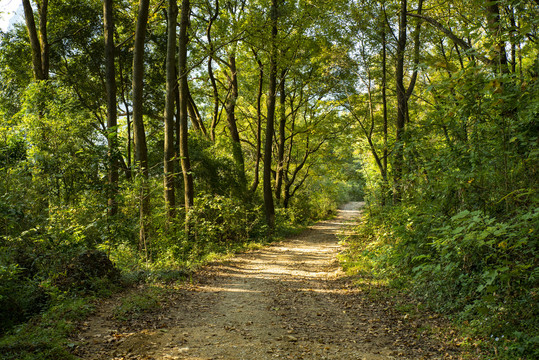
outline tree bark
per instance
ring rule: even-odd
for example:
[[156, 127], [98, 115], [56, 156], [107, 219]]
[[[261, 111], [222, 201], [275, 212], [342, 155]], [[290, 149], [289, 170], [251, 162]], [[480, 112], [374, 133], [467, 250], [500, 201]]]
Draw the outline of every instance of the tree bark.
[[[40, 42], [36, 28], [33, 10], [29, 0], [22, 0], [25, 16], [26, 25], [29, 37], [31, 47], [32, 51], [32, 61], [33, 67], [34, 79], [38, 81], [47, 79], [43, 71], [44, 67], [43, 65], [44, 61], [42, 58], [42, 46]], [[45, 28], [46, 30], [46, 20], [40, 19], [40, 29]], [[45, 34], [45, 40], [46, 38], [46, 32]]]
[[255, 192], [258, 186], [259, 182], [259, 170], [261, 155], [261, 136], [262, 124], [261, 101], [263, 93], [264, 71], [263, 65], [254, 49], [253, 51], [256, 60], [259, 67], [259, 78], [257, 98], [257, 122], [256, 145], [256, 158], [255, 163], [254, 178], [253, 182], [251, 186], [251, 192]]
[[144, 251], [147, 257], [149, 256], [149, 246], [148, 225], [147, 221], [150, 206], [149, 201], [148, 178], [148, 158], [147, 147], [143, 119], [143, 85], [144, 63], [144, 47], [147, 24], [149, 9], [149, 0], [140, 0], [136, 28], [133, 61], [133, 77], [132, 81], [133, 103], [133, 133], [135, 152], [135, 162], [139, 172], [142, 176], [142, 185], [140, 195], [140, 221], [139, 244], [140, 249]]
[[284, 157], [285, 151], [286, 133], [285, 135], [286, 127], [286, 82], [286, 70], [282, 69], [281, 78], [279, 86], [280, 111], [279, 128], [279, 137], [277, 155], [277, 165], [275, 187], [275, 198], [280, 201], [281, 195], [283, 179], [284, 169]]
[[277, 56], [276, 45], [278, 31], [277, 24], [277, 20], [278, 0], [272, 0], [270, 19], [272, 28], [271, 37], [270, 68], [267, 107], [267, 120], [265, 136], [264, 159], [264, 168], [263, 177], [264, 189], [263, 187], [266, 222], [269, 228], [270, 232], [273, 232], [275, 225], [275, 211], [273, 197], [271, 173], [272, 151], [276, 97], [277, 62]]
[[39, 32], [40, 44], [42, 67], [42, 72], [45, 80], [49, 79], [49, 69], [50, 65], [49, 60], [49, 50], [50, 46], [48, 42], [47, 30], [48, 14], [48, 0], [43, 0], [41, 3], [37, 0], [38, 7], [38, 11], [40, 19], [39, 22]]
[[108, 132], [107, 136], [108, 146], [108, 184], [109, 188], [108, 207], [108, 212], [110, 216], [116, 215], [118, 210], [117, 198], [118, 192], [119, 169], [118, 152], [117, 121], [117, 90], [115, 64], [114, 28], [113, 7], [113, 0], [105, 0], [103, 4], [105, 52], [105, 74], [107, 98], [107, 126]]
[[131, 115], [126, 95], [128, 84], [128, 80], [126, 75], [124, 78], [122, 63], [120, 60], [119, 65], [119, 76], [121, 80], [121, 93], [122, 101], [125, 107], [126, 121], [127, 132], [126, 147], [126, 156], [127, 160], [126, 167], [126, 176], [127, 180], [132, 180], [132, 136], [131, 134], [132, 130], [132, 126]]
[[[408, 87], [406, 93], [405, 101], [408, 102], [415, 87], [416, 82], [418, 74], [418, 67], [420, 59], [420, 41], [421, 25], [421, 21], [417, 21], [416, 27], [415, 27], [413, 35], [414, 42], [413, 63], [414, 68], [410, 82]], [[419, 0], [417, 12], [420, 16], [422, 12], [423, 0]], [[409, 122], [408, 107], [407, 105], [406, 112], [407, 110], [406, 117], [406, 121]]]
[[202, 134], [206, 137], [208, 136], [207, 133], [204, 123], [194, 100], [189, 89], [188, 109], [189, 115], [191, 118], [193, 125], [194, 126], [196, 131]]
[[189, 18], [190, 4], [190, 0], [183, 0], [181, 6], [180, 26], [178, 59], [179, 67], [179, 90], [180, 96], [179, 103], [180, 111], [179, 115], [180, 125], [180, 135], [179, 139], [180, 145], [180, 153], [182, 170], [184, 181], [184, 195], [186, 219], [185, 220], [185, 227], [188, 234], [190, 229], [189, 222], [189, 211], [194, 203], [194, 187], [189, 154], [188, 139], [188, 97], [189, 91], [187, 77], [187, 51]]
[[404, 85], [404, 63], [407, 34], [406, 28], [407, 24], [407, 0], [401, 0], [401, 7], [399, 23], [399, 35], [397, 45], [396, 83], [397, 105], [396, 138], [396, 143], [394, 151], [395, 155], [394, 160], [394, 188], [393, 197], [395, 202], [399, 202], [402, 197], [402, 177], [404, 161], [404, 141], [403, 137], [405, 129], [406, 107], [406, 95]]
[[229, 61], [228, 65], [231, 73], [228, 77], [229, 85], [229, 94], [227, 98], [225, 107], [226, 111], [229, 130], [231, 135], [233, 156], [239, 175], [240, 187], [242, 190], [246, 189], [247, 183], [245, 175], [245, 169], [243, 153], [235, 115], [235, 111], [239, 90], [237, 76], [236, 57], [233, 52], [229, 57]]
[[387, 193], [389, 188], [387, 172], [388, 174], [388, 123], [387, 100], [387, 36], [385, 2], [382, 6], [383, 18], [381, 27], [382, 47], [382, 96], [383, 118], [383, 147], [382, 170], [383, 187], [382, 190], [382, 203], [384, 206], [388, 195]]
[[486, 7], [487, 11], [487, 19], [488, 27], [492, 37], [500, 40], [496, 40], [496, 45], [492, 54], [491, 57], [496, 65], [503, 74], [509, 73], [507, 54], [505, 48], [505, 42], [500, 39], [501, 24], [500, 26], [500, 13], [499, 4], [497, 0], [493, 0], [489, 1]]
[[176, 74], [176, 30], [178, 10], [176, 0], [168, 0], [167, 46], [166, 69], [166, 95], [164, 121], [164, 195], [168, 221], [171, 221], [175, 216], [176, 201], [175, 196], [175, 171], [174, 160], [176, 155], [175, 150], [174, 138], [175, 126], [174, 122], [175, 102], [176, 93], [175, 88], [177, 87]]
[[219, 121], [219, 96], [218, 92], [217, 83], [213, 71], [213, 67], [212, 63], [214, 54], [214, 47], [211, 36], [211, 32], [212, 26], [219, 14], [219, 2], [220, 1], [216, 0], [215, 11], [211, 16], [208, 25], [206, 32], [209, 48], [210, 53], [208, 57], [208, 72], [210, 80], [212, 86], [213, 104], [213, 108], [212, 119], [210, 127], [210, 137], [212, 141], [215, 141], [215, 132], [217, 125]]

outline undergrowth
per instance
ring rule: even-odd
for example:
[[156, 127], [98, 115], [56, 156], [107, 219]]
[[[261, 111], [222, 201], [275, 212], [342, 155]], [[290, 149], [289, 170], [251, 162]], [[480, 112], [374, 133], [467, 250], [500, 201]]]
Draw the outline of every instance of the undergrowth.
[[[117, 321], [133, 320], [159, 309], [167, 290], [163, 284], [191, 281], [193, 272], [211, 262], [226, 259], [234, 254], [262, 247], [272, 241], [301, 231], [312, 218], [301, 216], [299, 221], [297, 209], [278, 209], [277, 216], [279, 225], [272, 237], [268, 237], [260, 209], [250, 208], [236, 200], [218, 196], [213, 198], [201, 196], [192, 211], [192, 237], [186, 236], [183, 224], [166, 226], [158, 223], [163, 219], [162, 214], [154, 214], [153, 219], [155, 228], [167, 229], [153, 234], [150, 252], [141, 252], [130, 238], [124, 236], [130, 223], [118, 223], [100, 230], [93, 226], [86, 227], [71, 225], [76, 231], [59, 233], [62, 224], [45, 228], [37, 228], [10, 239], [1, 247], [0, 262], [0, 317], [2, 321], [0, 329], [0, 360], [58, 359], [75, 359], [70, 350], [77, 346], [70, 338], [78, 323], [90, 315], [99, 300], [136, 285], [144, 285], [143, 291], [127, 292], [113, 312]], [[95, 231], [104, 231], [102, 235], [116, 240], [92, 245], [91, 240]], [[76, 224], [72, 216], [65, 216], [65, 223]]]
[[514, 215], [511, 220], [499, 220], [479, 211], [461, 211], [451, 217], [438, 216], [434, 211], [401, 205], [392, 207], [371, 207], [366, 210], [356, 235], [346, 238], [347, 251], [340, 256], [344, 269], [371, 281], [383, 282], [414, 297], [418, 302], [426, 304], [428, 308], [451, 318], [467, 340], [462, 344], [481, 348], [486, 358], [513, 359], [539, 359], [539, 294], [538, 241], [535, 233], [539, 223], [539, 209], [522, 211]]

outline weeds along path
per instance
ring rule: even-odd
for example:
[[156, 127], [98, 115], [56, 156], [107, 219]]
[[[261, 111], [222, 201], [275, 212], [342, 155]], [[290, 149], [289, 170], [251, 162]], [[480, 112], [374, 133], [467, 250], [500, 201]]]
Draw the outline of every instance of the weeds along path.
[[353, 287], [341, 271], [336, 256], [340, 248], [336, 234], [350, 227], [358, 216], [361, 203], [352, 203], [341, 209], [335, 219], [320, 222], [299, 235], [263, 249], [239, 255], [233, 259], [209, 266], [197, 275], [194, 284], [172, 291], [167, 305], [157, 311], [127, 322], [117, 322], [112, 319], [110, 312], [115, 300], [111, 300], [96, 316], [88, 321], [79, 336], [80, 344], [74, 352], [84, 359], [159, 359], [214, 360], [218, 359], [241, 360], [284, 359], [410, 359], [455, 358], [444, 347], [434, 340], [421, 338], [417, 330], [418, 324], [397, 313], [387, 303], [369, 299], [360, 289]]

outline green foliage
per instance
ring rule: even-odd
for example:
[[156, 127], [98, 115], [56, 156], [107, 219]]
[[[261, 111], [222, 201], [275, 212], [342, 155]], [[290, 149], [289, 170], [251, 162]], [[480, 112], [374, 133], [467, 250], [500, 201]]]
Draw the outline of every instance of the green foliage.
[[203, 261], [208, 255], [219, 253], [226, 253], [241, 247], [261, 234], [262, 218], [260, 209], [254, 208], [241, 200], [217, 195], [205, 195], [201, 194], [195, 199], [195, 203], [189, 214], [190, 234], [186, 235], [182, 226], [180, 232], [172, 236], [172, 240], [164, 249], [164, 256], [191, 266]]
[[[394, 285], [409, 290], [435, 310], [451, 314], [461, 322], [466, 321], [477, 336], [484, 337], [493, 342], [505, 356], [536, 356], [535, 335], [539, 329], [536, 319], [539, 315], [536, 304], [539, 300], [537, 253], [539, 249], [536, 232], [539, 225], [539, 208], [517, 213], [510, 221], [500, 221], [479, 211], [461, 211], [449, 219], [439, 214], [429, 213], [420, 208], [399, 206], [380, 210], [374, 207], [366, 211], [357, 237], [348, 240], [350, 246], [347, 254], [342, 260], [344, 267], [371, 276], [389, 277]], [[504, 339], [501, 343], [494, 339]]]
[[0, 339], [0, 351], [2, 360], [20, 360], [43, 359], [47, 360], [66, 359], [76, 359], [70, 352], [69, 348], [75, 346], [68, 340], [68, 336], [75, 327], [76, 322], [83, 319], [94, 310], [94, 306], [89, 303], [88, 299], [82, 299], [67, 299], [53, 306], [41, 316], [36, 316], [32, 321], [17, 327], [8, 335]]
[[245, 194], [245, 189], [240, 186], [240, 171], [234, 161], [233, 156], [233, 145], [231, 140], [227, 139], [221, 139], [215, 143], [210, 142], [207, 138], [196, 136], [190, 136], [189, 141], [190, 154], [193, 170], [196, 191], [200, 193], [203, 197], [207, 194], [214, 194], [238, 199], [247, 198], [249, 194]]

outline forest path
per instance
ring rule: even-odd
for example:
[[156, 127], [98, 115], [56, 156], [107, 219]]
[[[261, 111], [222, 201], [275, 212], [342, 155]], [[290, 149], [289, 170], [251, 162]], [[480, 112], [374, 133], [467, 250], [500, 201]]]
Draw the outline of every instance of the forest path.
[[341, 250], [336, 234], [348, 230], [360, 213], [361, 203], [350, 203], [340, 210], [336, 218], [320, 222], [299, 235], [256, 251], [240, 254], [232, 259], [211, 265], [197, 274], [194, 284], [175, 289], [165, 307], [141, 319], [125, 323], [115, 321], [110, 314], [114, 299], [89, 321], [79, 335], [82, 344], [74, 352], [84, 359], [129, 359], [242, 360], [285, 359], [415, 359], [456, 358], [455, 354], [434, 338], [425, 338], [418, 330], [421, 324], [394, 310], [390, 304], [370, 298], [360, 289], [353, 286], [341, 270], [335, 255]]

